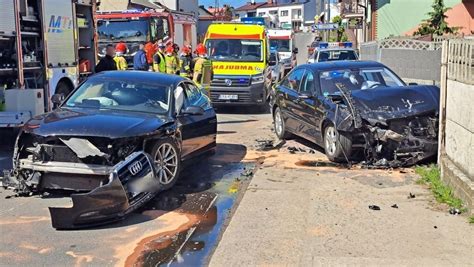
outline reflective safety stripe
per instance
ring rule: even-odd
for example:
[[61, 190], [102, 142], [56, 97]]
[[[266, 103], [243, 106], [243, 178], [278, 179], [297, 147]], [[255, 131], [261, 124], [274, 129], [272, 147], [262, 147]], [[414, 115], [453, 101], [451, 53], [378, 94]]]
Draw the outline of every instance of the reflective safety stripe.
[[170, 56], [166, 55], [165, 57], [166, 67], [166, 73], [171, 74], [176, 74], [176, 73], [178, 70], [178, 63], [175, 56], [174, 55]]
[[121, 56], [115, 56], [114, 59], [115, 62], [117, 67], [117, 70], [127, 70], [128, 68], [128, 64], [125, 58]]
[[153, 62], [153, 70], [156, 72], [165, 73], [166, 71], [166, 64], [165, 59], [162, 53], [158, 52], [156, 54], [160, 59], [160, 61], [158, 65], [156, 62]]

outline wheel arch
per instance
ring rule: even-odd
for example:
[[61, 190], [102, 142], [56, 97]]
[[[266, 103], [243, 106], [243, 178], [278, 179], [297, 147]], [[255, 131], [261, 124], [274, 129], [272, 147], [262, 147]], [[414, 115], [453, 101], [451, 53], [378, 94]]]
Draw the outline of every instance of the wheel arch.
[[71, 91], [74, 90], [74, 85], [73, 81], [69, 78], [68, 77], [64, 77], [60, 79], [56, 85], [54, 90], [54, 94], [56, 94], [60, 84], [66, 84], [69, 88], [69, 92], [73, 92]]

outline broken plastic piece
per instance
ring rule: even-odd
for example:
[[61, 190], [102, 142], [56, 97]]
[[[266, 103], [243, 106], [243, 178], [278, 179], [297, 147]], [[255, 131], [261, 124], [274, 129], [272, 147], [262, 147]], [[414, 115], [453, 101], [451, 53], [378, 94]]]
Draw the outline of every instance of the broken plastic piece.
[[398, 205], [396, 204], [394, 204], [390, 207], [398, 209]]
[[369, 209], [373, 210], [377, 210], [377, 211], [382, 209], [378, 206], [376, 205], [369, 205]]

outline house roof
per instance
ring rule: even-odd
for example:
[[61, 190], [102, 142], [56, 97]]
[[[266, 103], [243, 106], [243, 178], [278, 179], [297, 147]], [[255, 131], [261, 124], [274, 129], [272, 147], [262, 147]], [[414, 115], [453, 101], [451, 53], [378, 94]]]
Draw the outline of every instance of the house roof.
[[255, 10], [260, 7], [268, 3], [266, 2], [256, 2], [254, 3], [248, 3], [242, 6], [235, 9], [237, 11], [248, 11]]

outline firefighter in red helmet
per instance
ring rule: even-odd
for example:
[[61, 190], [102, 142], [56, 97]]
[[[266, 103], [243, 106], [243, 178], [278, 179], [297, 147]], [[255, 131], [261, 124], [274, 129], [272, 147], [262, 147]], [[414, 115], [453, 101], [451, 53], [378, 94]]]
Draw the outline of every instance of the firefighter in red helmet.
[[121, 42], [117, 44], [115, 48], [116, 52], [114, 59], [115, 63], [116, 61], [117, 70], [127, 70], [128, 68], [128, 64], [126, 60], [123, 55], [127, 52], [128, 49], [126, 44], [122, 42]]

